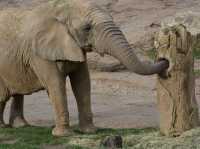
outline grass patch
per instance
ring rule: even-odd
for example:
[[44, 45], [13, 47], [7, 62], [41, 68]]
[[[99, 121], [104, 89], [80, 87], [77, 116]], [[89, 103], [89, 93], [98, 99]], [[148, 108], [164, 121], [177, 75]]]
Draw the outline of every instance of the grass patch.
[[157, 53], [155, 49], [151, 49], [147, 51], [146, 52], [147, 55], [150, 59], [155, 60], [156, 59], [156, 55]]
[[195, 77], [200, 77], [200, 70], [195, 70], [194, 73], [195, 73]]
[[106, 136], [115, 135], [120, 135], [124, 137], [126, 137], [132, 135], [146, 134], [151, 132], [155, 132], [157, 130], [152, 128], [138, 129], [99, 129], [96, 134], [82, 134], [77, 131], [73, 132], [75, 133], [68, 137], [57, 138], [59, 137], [53, 137], [51, 134], [51, 128], [41, 127], [27, 127], [25, 128], [8, 128], [0, 129], [0, 149], [38, 149], [45, 148], [43, 149], [53, 148], [53, 147], [57, 148], [57, 146], [68, 149], [99, 149], [99, 144], [102, 139]]
[[[57, 144], [61, 144], [67, 141], [66, 138], [56, 138], [51, 135], [51, 131], [49, 128], [39, 127], [28, 127], [24, 128], [17, 128], [19, 129], [12, 128], [8, 128], [0, 129], [0, 134], [4, 136], [0, 137], [0, 149], [39, 149], [42, 144], [49, 144], [53, 145]], [[4, 138], [6, 135], [6, 138], [14, 139], [16, 140], [15, 143], [11, 144], [9, 143], [5, 143], [8, 142], [4, 140]]]
[[195, 59], [200, 59], [200, 48], [195, 48], [193, 51], [193, 55]]
[[76, 130], [71, 136], [67, 137], [58, 138], [51, 135], [51, 128], [39, 127], [27, 127], [25, 128], [17, 128], [19, 129], [12, 128], [0, 129], [0, 149], [104, 149], [100, 145], [100, 141], [106, 136], [117, 135], [121, 135], [123, 139], [123, 149], [182, 149], [196, 149], [200, 148], [200, 142], [199, 144], [200, 136], [200, 127], [189, 131], [184, 132], [181, 137], [173, 138], [162, 136], [157, 129], [152, 128], [138, 129], [99, 129], [96, 134], [81, 134]]

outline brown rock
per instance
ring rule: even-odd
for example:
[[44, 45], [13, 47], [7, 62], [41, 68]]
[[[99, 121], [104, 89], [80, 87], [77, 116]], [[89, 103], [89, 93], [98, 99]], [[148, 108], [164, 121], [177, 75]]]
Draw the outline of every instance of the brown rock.
[[102, 146], [109, 149], [113, 149], [122, 148], [123, 140], [122, 142], [122, 137], [120, 136], [108, 136], [102, 140], [101, 145]]

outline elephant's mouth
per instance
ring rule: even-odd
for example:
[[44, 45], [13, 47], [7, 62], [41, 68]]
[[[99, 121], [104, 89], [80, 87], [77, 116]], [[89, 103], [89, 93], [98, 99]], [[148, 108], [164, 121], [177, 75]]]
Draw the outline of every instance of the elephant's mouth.
[[93, 46], [89, 44], [90, 45], [86, 45], [82, 47], [83, 50], [87, 52], [91, 52], [93, 48]]

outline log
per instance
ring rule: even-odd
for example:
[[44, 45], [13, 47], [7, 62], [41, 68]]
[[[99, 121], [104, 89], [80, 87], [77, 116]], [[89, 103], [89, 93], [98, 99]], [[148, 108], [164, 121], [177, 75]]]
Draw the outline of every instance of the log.
[[164, 58], [168, 60], [170, 64], [169, 68], [166, 72], [167, 78], [163, 78], [158, 75], [157, 84], [157, 102], [160, 114], [160, 131], [163, 135], [170, 136], [177, 136], [181, 135], [185, 131], [196, 127], [199, 125], [198, 106], [195, 97], [195, 78], [193, 70], [194, 68], [194, 61], [192, 53], [193, 46], [192, 43], [192, 38], [191, 34], [187, 31], [186, 27], [182, 25], [177, 25], [173, 26], [167, 27], [161, 29], [157, 35], [155, 41], [155, 45], [158, 53], [157, 56], [158, 59]]

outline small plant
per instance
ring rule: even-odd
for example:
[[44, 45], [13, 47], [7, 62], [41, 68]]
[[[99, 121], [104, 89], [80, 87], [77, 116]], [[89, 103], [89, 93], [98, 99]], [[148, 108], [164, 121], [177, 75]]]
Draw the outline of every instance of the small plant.
[[156, 50], [155, 49], [151, 49], [147, 51], [146, 52], [147, 55], [150, 59], [155, 60], [156, 58]]
[[200, 59], [200, 48], [194, 48], [193, 53], [194, 58], [196, 59]]
[[200, 70], [195, 70], [194, 73], [195, 73], [195, 77], [200, 77]]

